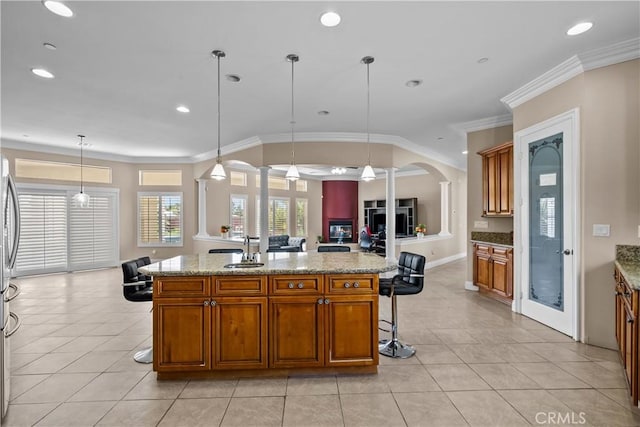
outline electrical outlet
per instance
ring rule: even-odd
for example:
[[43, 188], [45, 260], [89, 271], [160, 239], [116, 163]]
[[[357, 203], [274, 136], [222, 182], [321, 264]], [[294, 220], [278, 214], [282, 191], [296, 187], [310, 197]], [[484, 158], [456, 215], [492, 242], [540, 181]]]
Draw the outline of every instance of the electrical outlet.
[[474, 221], [474, 228], [477, 229], [488, 229], [488, 221]]

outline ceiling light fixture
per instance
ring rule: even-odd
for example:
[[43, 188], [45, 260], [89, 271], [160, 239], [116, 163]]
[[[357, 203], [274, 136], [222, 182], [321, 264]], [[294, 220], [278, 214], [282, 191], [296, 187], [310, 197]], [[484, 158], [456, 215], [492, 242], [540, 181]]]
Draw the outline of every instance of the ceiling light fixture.
[[319, 110], [317, 114], [321, 116], [325, 116], [330, 114], [330, 112], [326, 110]]
[[40, 77], [50, 79], [54, 78], [54, 76], [52, 73], [45, 69], [39, 68], [32, 68], [31, 71], [34, 74]]
[[176, 109], [177, 111], [183, 113], [189, 113], [190, 111], [190, 110], [187, 106], [183, 105], [180, 105], [176, 107]]
[[51, 50], [56, 50], [57, 48], [54, 44], [46, 42], [47, 43], [43, 43], [43, 46], [48, 49]]
[[410, 80], [405, 83], [406, 86], [411, 88], [416, 87], [422, 84], [424, 82], [421, 80], [416, 79], [414, 80]]
[[89, 206], [90, 196], [84, 192], [83, 181], [83, 149], [87, 144], [83, 141], [85, 137], [84, 135], [76, 135], [80, 138], [80, 142], [78, 144], [80, 147], [80, 191], [74, 195], [72, 199], [76, 207], [85, 208]]
[[286, 58], [291, 64], [291, 122], [290, 120], [291, 128], [291, 164], [286, 174], [285, 178], [291, 181], [295, 181], [300, 178], [298, 170], [295, 164], [295, 144], [294, 131], [295, 127], [294, 104], [294, 64], [299, 61], [299, 56], [294, 54], [289, 54]]
[[241, 77], [235, 74], [228, 74], [225, 76], [228, 81], [236, 83], [241, 81]]
[[65, 17], [69, 17], [73, 16], [73, 11], [67, 6], [61, 2], [57, 1], [49, 0], [44, 0], [42, 3], [48, 10], [57, 15]]
[[331, 173], [335, 175], [342, 175], [346, 173], [346, 168], [342, 167], [334, 167], [331, 169]]
[[374, 57], [366, 56], [362, 58], [361, 62], [366, 65], [367, 73], [367, 121], [366, 125], [367, 137], [367, 147], [368, 161], [362, 172], [361, 179], [365, 181], [370, 181], [376, 178], [375, 173], [371, 167], [370, 142], [370, 133], [369, 129], [370, 123], [370, 82], [369, 65], [374, 62]]
[[323, 25], [327, 27], [333, 27], [337, 26], [340, 22], [341, 18], [339, 14], [335, 12], [326, 12], [321, 15], [320, 20], [322, 24]]
[[575, 25], [568, 30], [566, 34], [570, 36], [578, 35], [583, 33], [591, 29], [593, 25], [593, 23], [589, 22], [582, 22]]
[[214, 179], [219, 181], [226, 179], [226, 173], [222, 164], [221, 161], [220, 134], [221, 134], [220, 127], [220, 59], [226, 56], [225, 52], [221, 50], [213, 50], [212, 54], [217, 60], [217, 155], [216, 164], [213, 169], [210, 176]]

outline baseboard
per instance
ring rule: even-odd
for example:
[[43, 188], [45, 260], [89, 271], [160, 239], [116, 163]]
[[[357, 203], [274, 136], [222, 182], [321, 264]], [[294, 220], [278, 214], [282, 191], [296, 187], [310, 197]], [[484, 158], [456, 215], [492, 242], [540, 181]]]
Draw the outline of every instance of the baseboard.
[[465, 284], [465, 289], [467, 290], [474, 291], [478, 291], [479, 289], [479, 287], [474, 285], [472, 281], [466, 281]]
[[465, 258], [467, 254], [466, 252], [462, 252], [462, 253], [457, 254], [429, 262], [426, 263], [426, 265], [425, 269], [429, 269], [442, 265], [461, 259]]

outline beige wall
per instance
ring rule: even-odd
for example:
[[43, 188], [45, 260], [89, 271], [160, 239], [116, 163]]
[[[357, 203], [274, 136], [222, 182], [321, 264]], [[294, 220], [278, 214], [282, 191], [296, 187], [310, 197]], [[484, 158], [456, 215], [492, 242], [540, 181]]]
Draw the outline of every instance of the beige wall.
[[[482, 217], [483, 208], [482, 194], [483, 196], [482, 185], [482, 157], [476, 153], [481, 151], [508, 141], [513, 141], [513, 126], [509, 125], [500, 127], [467, 133], [467, 177], [468, 181], [467, 202], [467, 228], [468, 232], [466, 245], [468, 262], [467, 269], [467, 281], [471, 282], [473, 279], [473, 265], [472, 260], [473, 250], [472, 246], [469, 242], [471, 235], [471, 231], [507, 232], [513, 231], [513, 218], [494, 218]], [[488, 223], [488, 229], [479, 229], [474, 228], [475, 221], [483, 221]]]
[[[574, 108], [580, 108], [580, 215], [581, 227], [579, 231], [581, 259], [579, 286], [583, 296], [583, 306], [584, 342], [615, 349], [614, 322], [613, 285], [612, 276], [615, 244], [640, 244], [638, 229], [640, 222], [640, 107], [640, 60], [634, 60], [586, 72], [514, 109], [514, 130], [518, 131]], [[592, 237], [592, 224], [611, 224], [611, 237]]]
[[[90, 183], [87, 187], [99, 187], [118, 188], [120, 193], [119, 230], [120, 259], [124, 260], [146, 255], [155, 259], [168, 258], [184, 253], [192, 253], [192, 237], [195, 233], [197, 222], [195, 212], [191, 207], [196, 205], [195, 194], [196, 187], [193, 178], [193, 165], [170, 164], [134, 164], [93, 159], [85, 152], [85, 164], [112, 167], [112, 185]], [[183, 247], [176, 248], [158, 247], [150, 248], [137, 246], [137, 230], [136, 226], [137, 210], [137, 191], [150, 191], [183, 192], [184, 215], [183, 219], [184, 223]], [[151, 169], [155, 170], [166, 169], [179, 169], [183, 171], [183, 183], [182, 187], [168, 186], [157, 186], [139, 187], [138, 173], [139, 169]], [[13, 172], [15, 165], [15, 158], [31, 159], [70, 163], [79, 163], [78, 157], [29, 151], [2, 148], [2, 154], [10, 161], [10, 168]], [[49, 180], [41, 183], [37, 180], [16, 178], [17, 183], [39, 183], [70, 186], [79, 186], [76, 182]]]

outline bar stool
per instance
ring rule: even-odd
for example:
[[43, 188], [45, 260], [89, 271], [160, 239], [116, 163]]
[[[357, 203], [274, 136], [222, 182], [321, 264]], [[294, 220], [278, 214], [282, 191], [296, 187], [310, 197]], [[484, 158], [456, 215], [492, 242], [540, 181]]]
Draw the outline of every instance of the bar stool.
[[[153, 293], [152, 278], [138, 273], [138, 267], [150, 264], [150, 257], [143, 257], [136, 260], [128, 261], [122, 264], [123, 276], [123, 295], [126, 300], [133, 302], [145, 302], [152, 301]], [[153, 362], [153, 347], [149, 347], [135, 353], [134, 358], [136, 362], [148, 364]]]
[[387, 296], [391, 298], [392, 307], [392, 319], [390, 322], [386, 320], [380, 320], [391, 325], [391, 330], [381, 329], [392, 334], [390, 340], [381, 340], [379, 343], [379, 353], [385, 356], [396, 358], [409, 358], [415, 354], [415, 349], [411, 346], [403, 344], [398, 340], [397, 333], [398, 324], [397, 315], [397, 306], [396, 295], [411, 295], [420, 293], [423, 289], [424, 277], [424, 269], [426, 260], [424, 256], [407, 252], [401, 252], [398, 264], [398, 272], [393, 278], [387, 279], [384, 278], [379, 280], [379, 294]]

